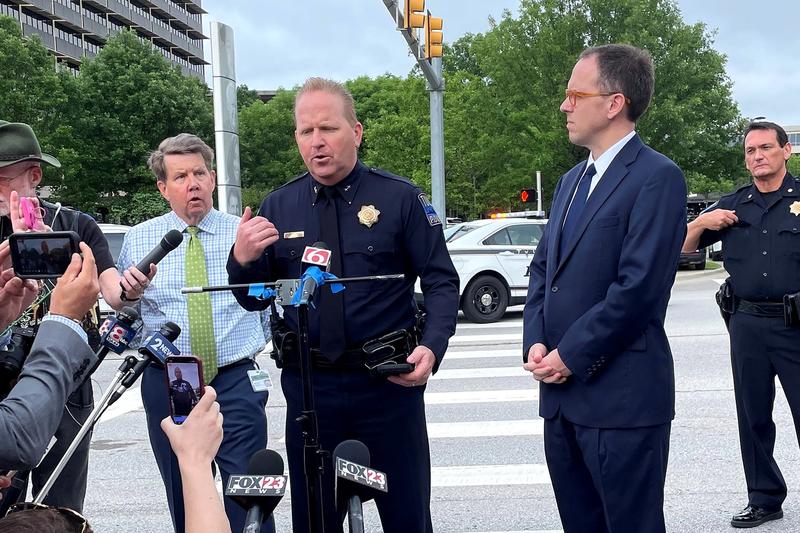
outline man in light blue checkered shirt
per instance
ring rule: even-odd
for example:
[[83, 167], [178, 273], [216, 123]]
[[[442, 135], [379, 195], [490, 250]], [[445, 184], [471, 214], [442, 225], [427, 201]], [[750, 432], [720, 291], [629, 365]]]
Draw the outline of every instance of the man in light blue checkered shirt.
[[[197, 236], [204, 252], [209, 285], [227, 284], [226, 260], [235, 239], [239, 218], [214, 210], [212, 201], [215, 179], [212, 150], [198, 136], [181, 134], [164, 140], [150, 156], [149, 165], [156, 177], [159, 190], [172, 209], [169, 213], [135, 226], [127, 233], [116, 265], [123, 274], [123, 295], [142, 294], [138, 304], [144, 327], [143, 335], [158, 331], [165, 322], [172, 321], [180, 326], [181, 334], [174, 343], [182, 354], [191, 354], [191, 335], [187, 299], [179, 290], [186, 285], [185, 260], [189, 239], [187, 229], [191, 226], [198, 228]], [[250, 456], [267, 445], [265, 406], [268, 392], [254, 392], [246, 371], [256, 368], [254, 358], [264, 347], [266, 341], [261, 313], [245, 311], [229, 292], [211, 292], [211, 306], [218, 372], [208, 385], [214, 386], [224, 419], [222, 443], [215, 459], [226, 487], [229, 475], [246, 473]], [[185, 524], [180, 467], [159, 422], [169, 415], [168, 398], [163, 366], [151, 364], [144, 373], [141, 387], [151, 445], [165, 486], [175, 531], [183, 533]], [[184, 233], [184, 241], [145, 276], [135, 267], [160, 241], [167, 232], [174, 229]], [[233, 531], [243, 530], [246, 511], [225, 497], [225, 508]], [[273, 532], [272, 520], [264, 524], [261, 532]]]

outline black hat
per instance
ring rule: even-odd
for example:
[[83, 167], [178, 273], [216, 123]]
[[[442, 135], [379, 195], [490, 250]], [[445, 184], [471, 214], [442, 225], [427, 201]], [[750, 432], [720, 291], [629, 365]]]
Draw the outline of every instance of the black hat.
[[59, 168], [61, 163], [53, 156], [43, 153], [35, 134], [29, 125], [22, 123], [11, 123], [0, 120], [0, 168], [26, 161], [37, 161], [46, 163]]

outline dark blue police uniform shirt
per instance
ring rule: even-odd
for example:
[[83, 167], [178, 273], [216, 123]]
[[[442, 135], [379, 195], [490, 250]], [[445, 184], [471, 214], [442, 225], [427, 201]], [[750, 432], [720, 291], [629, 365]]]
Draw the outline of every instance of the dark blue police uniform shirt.
[[800, 291], [800, 181], [787, 173], [779, 190], [766, 201], [762, 195], [753, 184], [745, 186], [730, 194], [723, 197], [706, 211], [718, 209], [734, 210], [739, 223], [719, 231], [705, 230], [701, 236], [700, 247], [707, 246], [721, 240], [724, 265], [730, 276], [734, 294], [738, 297], [752, 301], [781, 301], [784, 294]]
[[[345, 340], [348, 348], [358, 348], [363, 343], [388, 332], [413, 326], [416, 309], [412, 296], [416, 279], [420, 277], [427, 313], [427, 320], [421, 343], [431, 349], [440, 362], [455, 330], [458, 306], [459, 279], [445, 245], [440, 221], [422, 192], [407, 180], [379, 169], [365, 167], [359, 160], [350, 175], [336, 185], [339, 193], [336, 197], [343, 273], [341, 277], [348, 277], [403, 273], [406, 278], [398, 280], [354, 282], [347, 284], [343, 294]], [[318, 202], [321, 186], [307, 173], [270, 193], [261, 204], [260, 214], [276, 225], [280, 239], [267, 248], [260, 259], [246, 266], [239, 265], [230, 253], [227, 267], [231, 283], [247, 283], [299, 278], [303, 270], [301, 259], [304, 248], [320, 240], [319, 219], [323, 202]], [[314, 309], [309, 309], [309, 335], [312, 348], [318, 348], [320, 327], [341, 328], [340, 324], [325, 322]], [[380, 212], [377, 221], [370, 228], [359, 222], [358, 214], [364, 206], [372, 206]], [[263, 310], [268, 303], [236, 291], [237, 300], [247, 310]], [[285, 317], [290, 329], [297, 331], [297, 310], [286, 306]]]

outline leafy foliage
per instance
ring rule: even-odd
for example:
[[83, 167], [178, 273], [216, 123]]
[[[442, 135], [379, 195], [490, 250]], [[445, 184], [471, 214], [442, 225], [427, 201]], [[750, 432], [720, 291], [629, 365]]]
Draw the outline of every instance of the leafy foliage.
[[[685, 24], [674, 0], [521, 0], [517, 16], [507, 12], [484, 33], [466, 35], [447, 46], [444, 59], [445, 91], [445, 155], [448, 215], [474, 219], [494, 210], [519, 210], [518, 190], [534, 185], [536, 170], [543, 173], [544, 200], [547, 207], [558, 177], [586, 156], [586, 151], [569, 143], [559, 108], [570, 73], [578, 55], [587, 46], [612, 42], [630, 43], [650, 51], [657, 69], [654, 101], [636, 129], [646, 142], [676, 161], [685, 173], [692, 193], [724, 192], [746, 180], [737, 136], [744, 127], [725, 70], [725, 57], [713, 49], [713, 34], [702, 24]], [[144, 161], [163, 138], [186, 130], [212, 142], [212, 109], [207, 87], [197, 79], [187, 77], [129, 31], [113, 37], [95, 59], [84, 62], [77, 78], [54, 71], [52, 58], [36, 40], [20, 38], [17, 24], [0, 17], [0, 70], [16, 74], [0, 77], [0, 118], [32, 123], [44, 146], [63, 161], [64, 180], [52, 179], [63, 201], [89, 211], [106, 211], [114, 221], [136, 222], [166, 210]], [[365, 163], [408, 177], [426, 191], [430, 190], [430, 139], [428, 91], [417, 67], [406, 76], [359, 77], [347, 82], [365, 132], [360, 154]], [[249, 87], [240, 86], [238, 92], [243, 204], [257, 207], [265, 194], [306, 170], [294, 142], [293, 100], [295, 90], [281, 90], [265, 104]], [[800, 175], [796, 157], [789, 168]]]

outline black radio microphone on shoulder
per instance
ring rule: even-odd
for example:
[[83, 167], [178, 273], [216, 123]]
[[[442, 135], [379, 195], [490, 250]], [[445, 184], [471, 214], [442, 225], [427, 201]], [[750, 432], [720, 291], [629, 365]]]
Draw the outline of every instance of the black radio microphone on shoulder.
[[157, 246], [135, 266], [137, 269], [146, 275], [150, 274], [150, 264], [157, 264], [170, 252], [179, 246], [183, 240], [183, 234], [176, 229], [172, 229], [165, 235]]
[[376, 491], [383, 492], [388, 492], [387, 478], [385, 473], [376, 470], [370, 467], [370, 453], [365, 444], [357, 440], [346, 440], [337, 445], [333, 453], [334, 466], [336, 471], [335, 486], [336, 504], [339, 511], [347, 511], [350, 533], [364, 533], [364, 523], [362, 503], [375, 497]]
[[287, 479], [284, 473], [284, 463], [282, 458], [275, 450], [263, 449], [257, 452], [250, 458], [247, 475], [230, 475], [225, 493], [228, 496], [247, 511], [245, 522], [244, 533], [255, 533], [260, 531], [263, 521], [269, 517], [285, 493]]

